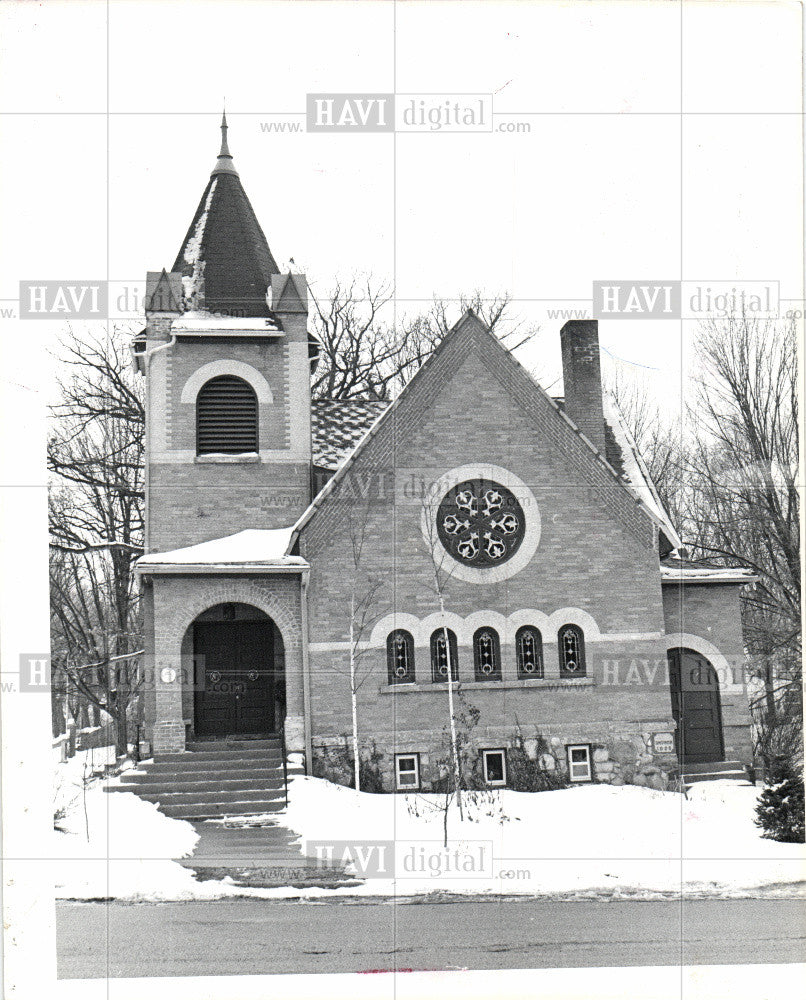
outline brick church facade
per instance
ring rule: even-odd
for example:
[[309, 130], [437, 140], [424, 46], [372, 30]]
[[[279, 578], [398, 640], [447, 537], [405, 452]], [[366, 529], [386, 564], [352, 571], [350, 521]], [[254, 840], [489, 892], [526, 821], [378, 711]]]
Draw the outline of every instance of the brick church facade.
[[651, 783], [661, 788], [680, 766], [752, 759], [739, 599], [740, 587], [752, 581], [742, 571], [691, 565], [615, 404], [602, 391], [596, 321], [570, 321], [560, 330], [565, 396], [552, 399], [471, 311], [465, 314], [394, 402], [311, 400], [310, 377], [318, 346], [309, 333], [306, 277], [280, 270], [247, 198], [227, 146], [225, 122], [221, 152], [172, 270], [148, 273], [145, 331], [135, 340], [134, 355], [147, 390], [146, 554], [138, 562], [143, 599], [149, 683], [145, 686], [145, 723], [155, 757], [184, 750], [190, 742], [279, 733], [307, 768], [348, 744], [352, 727], [351, 668], [362, 754], [375, 752], [385, 789], [431, 788], [445, 778], [444, 733], [448, 724], [448, 675], [459, 705], [479, 713], [466, 750], [489, 785], [508, 783], [508, 754], [515, 743], [574, 780]]

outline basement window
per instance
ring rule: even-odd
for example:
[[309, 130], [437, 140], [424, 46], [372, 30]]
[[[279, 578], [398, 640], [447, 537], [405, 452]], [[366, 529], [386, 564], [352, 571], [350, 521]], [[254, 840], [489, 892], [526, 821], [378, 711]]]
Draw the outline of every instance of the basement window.
[[485, 784], [492, 787], [500, 787], [506, 785], [506, 751], [503, 749], [490, 749], [481, 751], [483, 774]]
[[396, 778], [396, 788], [400, 791], [406, 791], [419, 790], [420, 786], [420, 771], [419, 754], [414, 753], [412, 754], [399, 754], [395, 756]]
[[592, 778], [591, 755], [589, 745], [573, 745], [566, 747], [567, 751], [569, 776], [571, 782], [590, 782]]

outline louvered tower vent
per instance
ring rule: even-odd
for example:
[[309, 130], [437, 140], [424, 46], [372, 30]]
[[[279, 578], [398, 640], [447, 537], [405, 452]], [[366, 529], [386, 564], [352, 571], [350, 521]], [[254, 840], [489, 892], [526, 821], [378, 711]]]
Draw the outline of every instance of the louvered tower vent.
[[258, 406], [255, 392], [247, 382], [235, 376], [223, 375], [207, 381], [197, 396], [197, 453], [201, 455], [213, 453], [236, 454], [258, 451]]

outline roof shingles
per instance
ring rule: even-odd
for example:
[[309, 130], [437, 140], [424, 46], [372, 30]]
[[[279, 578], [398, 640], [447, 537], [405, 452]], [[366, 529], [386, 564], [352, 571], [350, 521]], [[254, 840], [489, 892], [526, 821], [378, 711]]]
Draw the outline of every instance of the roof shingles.
[[319, 399], [312, 402], [312, 438], [313, 464], [319, 468], [334, 471], [345, 461], [355, 447], [390, 404], [388, 401], [363, 400], [341, 400]]

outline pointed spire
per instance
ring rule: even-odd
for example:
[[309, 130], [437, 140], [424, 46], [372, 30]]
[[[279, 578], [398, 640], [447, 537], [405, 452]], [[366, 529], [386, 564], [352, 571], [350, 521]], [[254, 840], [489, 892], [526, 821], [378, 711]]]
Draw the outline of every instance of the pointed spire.
[[221, 131], [221, 145], [217, 161], [212, 174], [228, 173], [237, 175], [237, 170], [235, 169], [232, 156], [229, 150], [227, 137], [228, 129], [225, 110], [222, 113], [222, 118], [220, 127]]

